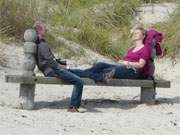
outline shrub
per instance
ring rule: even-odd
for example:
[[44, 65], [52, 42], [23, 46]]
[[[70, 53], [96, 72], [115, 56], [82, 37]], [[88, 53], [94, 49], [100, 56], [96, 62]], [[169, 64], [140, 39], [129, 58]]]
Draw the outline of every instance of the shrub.
[[19, 38], [21, 39], [24, 32], [26, 28], [32, 27], [33, 22], [38, 18], [39, 20], [39, 15], [41, 19], [42, 18], [45, 16], [39, 14], [41, 13], [38, 10], [38, 1], [36, 0], [1, 0], [0, 3], [0, 34], [3, 35], [9, 36], [13, 36], [19, 39]]
[[[141, 2], [140, 0], [130, 0], [127, 2], [123, 0], [115, 0], [111, 1], [105, 0], [93, 0], [89, 3], [82, 0], [79, 3], [78, 0], [69, 0], [69, 4], [61, 2], [63, 1], [57, 3], [58, 7], [53, 14], [51, 21], [52, 24], [64, 25], [68, 27], [75, 27], [81, 31], [77, 33], [69, 32], [62, 32], [60, 33], [68, 39], [75, 41], [80, 44], [90, 48], [97, 52], [115, 59], [120, 57], [124, 54], [126, 49], [129, 45], [129, 39], [128, 41], [129, 31], [131, 27], [131, 22], [136, 12], [137, 6], [138, 8]], [[115, 40], [111, 39], [114, 38]]]

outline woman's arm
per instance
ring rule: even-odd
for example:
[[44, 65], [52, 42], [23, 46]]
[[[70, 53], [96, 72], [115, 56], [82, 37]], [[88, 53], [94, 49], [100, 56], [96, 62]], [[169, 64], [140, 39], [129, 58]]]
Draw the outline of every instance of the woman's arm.
[[133, 68], [143, 68], [146, 63], [146, 61], [145, 60], [141, 58], [139, 61], [140, 62], [131, 62], [123, 60], [120, 60], [116, 63], [121, 64], [127, 66], [128, 68], [132, 67]]
[[146, 62], [145, 60], [141, 58], [139, 61], [140, 62], [126, 62], [128, 63], [127, 66], [130, 67], [139, 68], [143, 68], [145, 66]]

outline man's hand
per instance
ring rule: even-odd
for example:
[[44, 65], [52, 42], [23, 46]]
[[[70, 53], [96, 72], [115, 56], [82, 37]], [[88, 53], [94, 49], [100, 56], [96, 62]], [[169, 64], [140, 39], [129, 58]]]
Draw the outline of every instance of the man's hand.
[[59, 64], [59, 68], [62, 69], [66, 69], [67, 68], [66, 65], [63, 65]]

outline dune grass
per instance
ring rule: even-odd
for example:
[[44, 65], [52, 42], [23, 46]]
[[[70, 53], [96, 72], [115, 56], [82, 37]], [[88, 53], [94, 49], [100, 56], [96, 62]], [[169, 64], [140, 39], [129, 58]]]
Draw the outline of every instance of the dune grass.
[[70, 0], [67, 2], [61, 2], [55, 1], [57, 6], [52, 15], [49, 23], [59, 25], [76, 28], [81, 32], [63, 31], [59, 33], [69, 40], [72, 40], [99, 53], [110, 57], [116, 59], [120, 57], [124, 54], [130, 43], [129, 38], [128, 40], [129, 35], [129, 31], [131, 27], [131, 21], [136, 13], [136, 9], [140, 6], [141, 2], [140, 0], [130, 0], [127, 2], [123, 0], [114, 0], [110, 2], [107, 0], [93, 0], [89, 3], [85, 0], [81, 0], [81, 2], [76, 2], [79, 0]]
[[173, 58], [180, 53], [180, 7], [179, 7], [174, 14], [170, 16], [170, 18], [167, 22], [161, 23], [158, 24], [154, 26], [154, 27], [163, 32], [164, 36], [164, 40], [163, 47], [167, 52], [166, 52], [168, 57], [169, 56]]
[[0, 34], [4, 36], [5, 35], [9, 37], [16, 37], [16, 39], [22, 39], [23, 36], [22, 36], [26, 28], [32, 27], [34, 20], [41, 18], [45, 18], [45, 15], [40, 13], [38, 9], [39, 7], [40, 9], [39, 2], [41, 1], [35, 0], [0, 0]]
[[[109, 56], [110, 58], [117, 59], [121, 58], [131, 44], [130, 37], [130, 30], [133, 25], [132, 20], [136, 14], [138, 7], [143, 3], [155, 3], [169, 0], [128, 0], [128, 2], [123, 0], [111, 0], [113, 1], [105, 0], [60, 0], [46, 0], [42, 1], [38, 0], [0, 0], [0, 39], [6, 39], [6, 37], [14, 37], [17, 39], [22, 39], [23, 35], [25, 29], [32, 27], [33, 22], [38, 19], [42, 20], [51, 25], [58, 26], [64, 26], [71, 29], [77, 28], [78, 32], [76, 32], [69, 30], [57, 30], [50, 33], [47, 37], [52, 48], [58, 52], [63, 50], [65, 57], [70, 57], [75, 55], [73, 52], [64, 48], [60, 45], [56, 41], [52, 35], [55, 32], [69, 40], [74, 41], [99, 53], [103, 55]], [[154, 26], [165, 34], [164, 43], [163, 47], [166, 49], [169, 56], [173, 56], [179, 53], [179, 38], [178, 38], [180, 26], [179, 25], [180, 19], [179, 11], [176, 14], [172, 16], [168, 22], [159, 24]]]

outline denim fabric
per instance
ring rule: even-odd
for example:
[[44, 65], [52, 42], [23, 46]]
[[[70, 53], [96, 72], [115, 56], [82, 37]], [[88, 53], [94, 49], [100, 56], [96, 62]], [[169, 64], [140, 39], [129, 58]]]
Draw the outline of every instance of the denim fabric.
[[115, 72], [114, 77], [112, 78], [121, 79], [136, 79], [140, 78], [140, 74], [141, 75], [139, 70], [130, 68], [128, 68], [125, 66], [121, 65], [117, 65], [115, 69], [116, 69]]
[[116, 66], [116, 65], [104, 63], [102, 62], [100, 62], [98, 63], [92, 67], [84, 70], [76, 69], [69, 69], [69, 71], [75, 74], [80, 77], [93, 79], [93, 80], [98, 82], [99, 81], [104, 81], [104, 73], [106, 73], [112, 70], [112, 68], [115, 68]]
[[137, 69], [127, 68], [126, 66], [115, 64], [111, 64], [100, 62], [98, 63], [92, 67], [88, 69], [83, 70], [77, 69], [70, 69], [69, 71], [75, 74], [80, 77], [90, 78], [96, 81], [104, 81], [104, 79], [103, 74], [109, 72], [113, 69], [115, 69], [115, 73], [113, 78], [122, 79], [136, 79], [140, 77], [140, 73]]
[[68, 107], [75, 107], [79, 108], [81, 103], [82, 94], [83, 90], [83, 82], [80, 77], [65, 69], [61, 69], [57, 70], [54, 70], [47, 75], [49, 77], [56, 77], [66, 81], [72, 84], [74, 84], [73, 90], [70, 102], [70, 106]]

